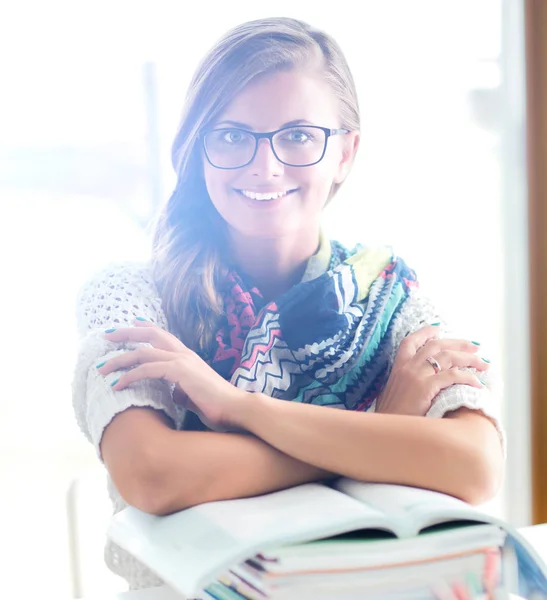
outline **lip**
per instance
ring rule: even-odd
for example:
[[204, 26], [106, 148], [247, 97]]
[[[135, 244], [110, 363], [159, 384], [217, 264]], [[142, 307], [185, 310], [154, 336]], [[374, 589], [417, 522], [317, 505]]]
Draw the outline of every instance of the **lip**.
[[251, 187], [245, 188], [234, 188], [235, 191], [240, 193], [244, 190], [245, 191], [262, 194], [270, 194], [282, 192], [287, 192], [287, 194], [296, 191], [297, 188], [288, 188], [284, 189], [276, 188], [267, 188], [265, 187], [261, 188]]
[[242, 193], [242, 190], [265, 194], [279, 192], [279, 189], [274, 190], [270, 188], [269, 190], [264, 188], [260, 189], [238, 188], [234, 188], [234, 190], [242, 201], [248, 206], [256, 210], [271, 210], [276, 208], [284, 202], [287, 197], [288, 197], [298, 190], [298, 188], [292, 189], [288, 189], [286, 195], [270, 200], [254, 200], [249, 198]]

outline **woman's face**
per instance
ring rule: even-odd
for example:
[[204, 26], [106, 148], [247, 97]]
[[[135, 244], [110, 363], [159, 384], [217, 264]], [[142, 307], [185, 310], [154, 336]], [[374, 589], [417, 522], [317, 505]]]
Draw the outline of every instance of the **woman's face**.
[[[357, 146], [357, 132], [346, 134], [331, 136], [328, 140], [325, 155], [319, 163], [305, 167], [287, 166], [276, 159], [268, 139], [260, 139], [254, 160], [246, 166], [231, 170], [222, 170], [211, 165], [204, 156], [204, 176], [209, 195], [218, 212], [228, 224], [232, 234], [238, 233], [248, 237], [275, 238], [309, 228], [318, 229], [320, 216], [334, 183], [340, 183], [346, 176]], [[257, 132], [270, 132], [289, 125], [314, 125], [333, 129], [340, 127], [338, 101], [327, 83], [318, 78], [311, 77], [295, 71], [277, 73], [260, 78], [247, 86], [229, 105], [213, 124], [212, 128], [237, 128]], [[307, 139], [305, 135], [292, 130], [286, 140], [279, 142], [280, 147], [284, 144], [291, 145]], [[237, 132], [227, 132], [218, 143], [231, 145], [242, 139]], [[276, 194], [277, 198], [267, 199]]]

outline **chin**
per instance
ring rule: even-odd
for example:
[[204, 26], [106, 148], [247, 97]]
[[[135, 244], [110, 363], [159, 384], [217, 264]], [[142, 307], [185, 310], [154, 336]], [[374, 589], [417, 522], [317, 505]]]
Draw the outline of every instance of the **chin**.
[[247, 222], [244, 224], [230, 224], [230, 228], [236, 233], [247, 237], [264, 239], [281, 237], [292, 233], [297, 229], [293, 226], [289, 226], [289, 222], [285, 221], [282, 223], [258, 223], [254, 224]]

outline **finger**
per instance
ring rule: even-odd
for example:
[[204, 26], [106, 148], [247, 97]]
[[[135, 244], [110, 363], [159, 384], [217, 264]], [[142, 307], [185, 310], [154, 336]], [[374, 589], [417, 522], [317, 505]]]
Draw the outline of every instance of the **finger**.
[[144, 347], [133, 351], [128, 351], [96, 366], [97, 369], [103, 376], [113, 372], [131, 367], [148, 362], [168, 361], [174, 358], [173, 352], [148, 347]]
[[174, 336], [170, 333], [154, 325], [152, 326], [139, 327], [119, 328], [106, 330], [104, 334], [107, 340], [114, 342], [135, 342], [148, 343], [156, 348], [169, 351], [180, 351], [186, 347]]
[[117, 380], [111, 385], [112, 389], [116, 391], [122, 390], [133, 383], [147, 379], [163, 379], [172, 383], [177, 383], [177, 373], [174, 367], [174, 361], [164, 361], [160, 362], [149, 362], [138, 366], [133, 369], [126, 372]]
[[414, 357], [419, 349], [430, 340], [437, 339], [440, 334], [439, 326], [426, 326], [406, 336], [401, 343], [396, 356], [395, 363], [395, 367], [405, 364]]
[[[473, 368], [482, 372], [489, 369], [489, 365], [476, 355], [463, 352], [447, 350], [443, 350], [437, 354], [430, 356], [437, 361], [442, 371], [455, 367], [466, 368]], [[428, 371], [433, 375], [436, 369], [427, 361], [427, 357], [422, 359], [419, 353], [416, 358], [417, 361], [421, 361], [422, 369], [424, 372]]]
[[468, 385], [480, 389], [486, 389], [486, 387], [476, 375], [468, 371], [463, 371], [457, 368], [453, 368], [445, 371], [442, 371], [436, 375], [434, 379], [437, 387], [437, 393], [441, 390], [456, 384]]
[[427, 341], [423, 347], [416, 352], [416, 361], [423, 359], [429, 356], [436, 356], [441, 352], [446, 350], [464, 352], [471, 354], [476, 354], [480, 348], [480, 345], [464, 339], [436, 339]]
[[141, 317], [138, 317], [133, 321], [133, 325], [139, 327], [156, 327], [157, 325]]

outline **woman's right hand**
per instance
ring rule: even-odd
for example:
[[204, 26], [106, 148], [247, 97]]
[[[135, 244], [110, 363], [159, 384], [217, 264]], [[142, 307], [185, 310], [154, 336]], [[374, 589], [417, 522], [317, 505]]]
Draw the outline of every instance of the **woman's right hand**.
[[[486, 371], [489, 365], [476, 355], [479, 346], [472, 342], [464, 340], [438, 338], [439, 329], [435, 326], [427, 326], [407, 336], [400, 344], [388, 382], [376, 401], [375, 413], [424, 416], [429, 410], [434, 399], [441, 390], [456, 384], [463, 384], [482, 389], [484, 385], [477, 374], [461, 369], [466, 367], [473, 368], [480, 372]], [[432, 359], [432, 365], [427, 359]]]

